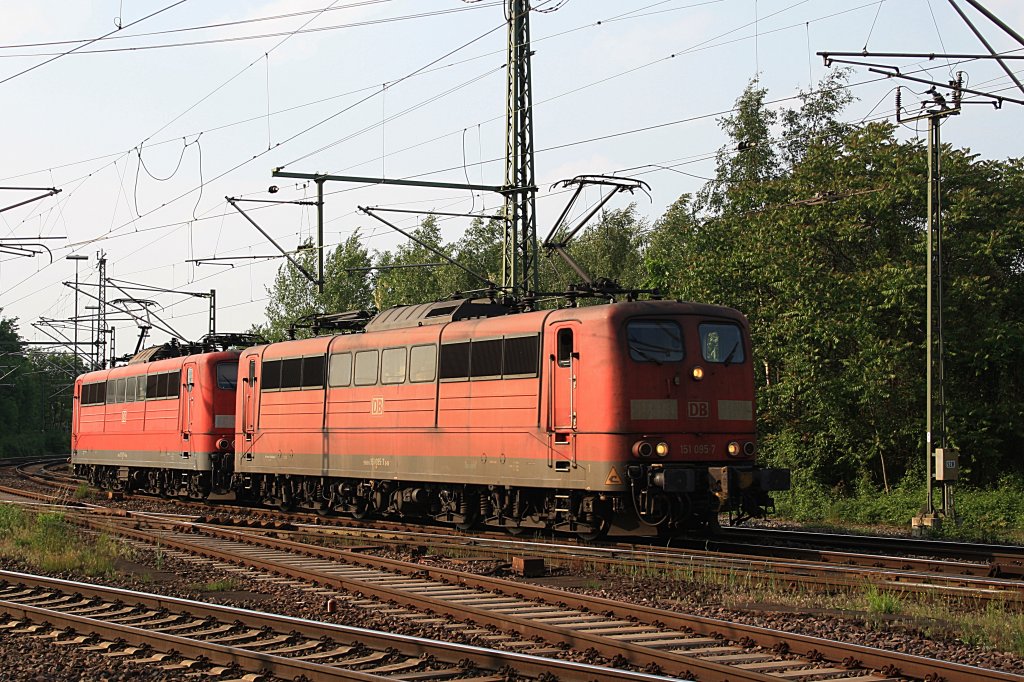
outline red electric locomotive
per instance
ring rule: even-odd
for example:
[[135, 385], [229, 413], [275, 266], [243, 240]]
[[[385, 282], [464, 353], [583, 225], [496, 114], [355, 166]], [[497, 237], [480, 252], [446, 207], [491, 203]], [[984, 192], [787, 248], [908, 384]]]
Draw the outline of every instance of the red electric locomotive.
[[161, 358], [161, 354], [178, 352], [179, 346], [161, 346], [141, 352], [126, 366], [84, 374], [75, 379], [72, 436], [72, 460], [76, 473], [98, 487], [144, 491], [156, 494], [203, 498], [213, 491], [228, 491], [230, 483], [238, 351], [212, 352]]
[[755, 463], [754, 385], [747, 322], [739, 312], [725, 307], [666, 301], [638, 301], [512, 314], [489, 301], [458, 300], [389, 309], [376, 316], [362, 332], [247, 348], [240, 356], [234, 477], [238, 494], [260, 502], [350, 513], [358, 517], [382, 514], [422, 516], [464, 526], [482, 524], [510, 529], [548, 528], [588, 536], [604, 533], [615, 518], [624, 525], [643, 523], [665, 530], [714, 523], [722, 510], [759, 517], [771, 506], [769, 491], [789, 488], [788, 470], [759, 468]]

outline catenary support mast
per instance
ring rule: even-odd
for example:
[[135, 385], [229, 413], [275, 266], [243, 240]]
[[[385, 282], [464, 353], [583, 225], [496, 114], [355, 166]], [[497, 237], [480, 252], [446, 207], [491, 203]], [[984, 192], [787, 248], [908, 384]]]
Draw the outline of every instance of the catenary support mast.
[[529, 26], [530, 0], [506, 0], [506, 14], [508, 19], [507, 82], [505, 201], [506, 224], [503, 246], [502, 284], [517, 297], [539, 290], [536, 223], [532, 95], [530, 32]]

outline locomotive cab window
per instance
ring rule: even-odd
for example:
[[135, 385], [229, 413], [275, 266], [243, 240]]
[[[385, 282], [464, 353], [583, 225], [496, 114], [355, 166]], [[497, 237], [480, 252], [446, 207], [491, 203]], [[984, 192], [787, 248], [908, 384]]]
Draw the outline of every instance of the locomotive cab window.
[[216, 368], [217, 382], [217, 389], [233, 390], [237, 388], [238, 362], [222, 362], [217, 364]]
[[570, 366], [573, 352], [573, 330], [568, 328], [558, 329], [556, 340], [557, 352], [557, 361], [559, 366], [566, 367]]
[[681, 328], [677, 322], [669, 320], [633, 320], [628, 323], [626, 329], [629, 352], [632, 360], [638, 362], [662, 364], [669, 362], [680, 362], [684, 357], [684, 353]]
[[721, 363], [725, 365], [743, 363], [745, 359], [742, 333], [738, 326], [731, 324], [722, 324], [706, 323], [699, 326], [702, 356], [705, 361], [715, 363]]

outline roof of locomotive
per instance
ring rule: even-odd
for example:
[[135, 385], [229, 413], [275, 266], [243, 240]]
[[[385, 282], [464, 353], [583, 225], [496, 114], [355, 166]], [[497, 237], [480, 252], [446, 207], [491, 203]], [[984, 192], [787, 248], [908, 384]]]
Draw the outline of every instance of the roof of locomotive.
[[188, 361], [202, 363], [237, 359], [240, 353], [236, 350], [226, 350], [165, 358], [144, 363], [128, 364], [81, 374], [76, 378], [76, 382], [87, 383], [115, 378], [133, 376], [171, 370], [182, 367]]
[[[734, 320], [746, 328], [748, 320], [736, 309], [717, 305], [667, 300], [646, 300], [613, 303], [573, 308], [546, 309], [523, 313], [507, 312], [507, 308], [495, 305], [489, 307], [503, 311], [490, 315], [474, 315], [466, 313], [484, 311], [485, 307], [467, 307], [462, 309], [463, 318], [459, 320], [460, 312], [453, 307], [461, 304], [452, 301], [391, 308], [379, 314], [361, 334], [328, 335], [251, 347], [244, 352], [262, 355], [269, 350], [272, 357], [287, 357], [293, 355], [325, 353], [335, 338], [350, 339], [355, 346], [369, 347], [378, 345], [377, 340], [384, 340], [385, 344], [415, 342], [437, 334], [436, 325], [447, 323], [444, 329], [444, 336], [470, 338], [479, 335], [491, 336], [503, 333], [539, 333], [544, 325], [564, 320], [587, 320], [595, 322], [603, 320], [614, 325], [633, 317], [676, 315], [694, 315]], [[380, 324], [376, 324], [378, 317], [384, 317]]]

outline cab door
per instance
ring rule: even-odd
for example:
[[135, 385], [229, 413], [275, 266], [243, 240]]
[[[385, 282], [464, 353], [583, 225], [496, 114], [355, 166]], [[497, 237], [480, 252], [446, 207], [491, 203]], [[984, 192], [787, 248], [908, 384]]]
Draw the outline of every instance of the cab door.
[[182, 371], [182, 390], [180, 396], [181, 430], [182, 434], [182, 458], [191, 458], [194, 452], [192, 441], [194, 406], [197, 389], [196, 382], [198, 374], [196, 362], [185, 362]]
[[254, 355], [247, 358], [241, 387], [242, 395], [242, 422], [243, 438], [240, 444], [243, 456], [247, 459], [252, 459], [252, 451], [255, 427], [255, 404], [256, 364], [257, 360]]
[[550, 458], [549, 465], [558, 470], [567, 470], [576, 464], [577, 397], [579, 357], [579, 324], [575, 322], [558, 323], [553, 329], [553, 351], [549, 356], [549, 420]]

